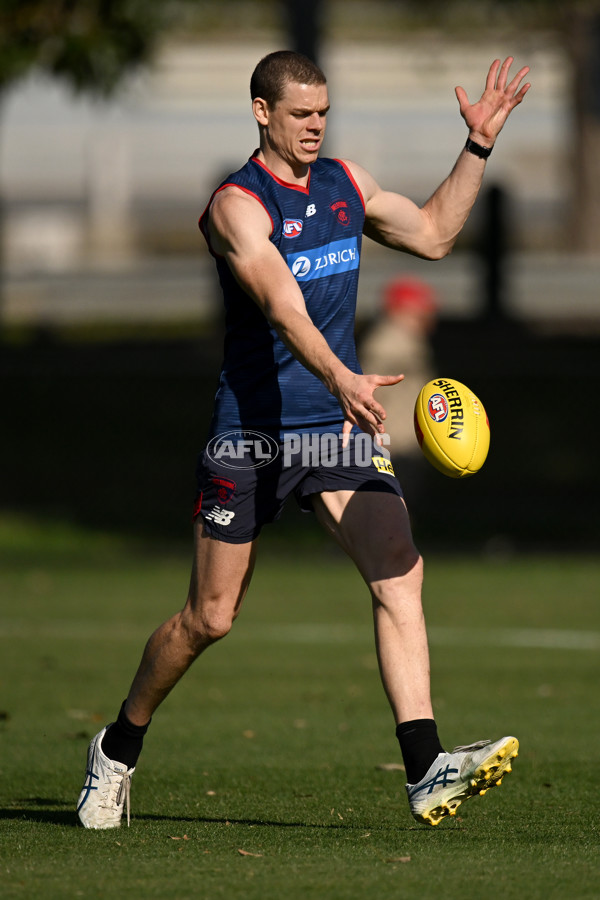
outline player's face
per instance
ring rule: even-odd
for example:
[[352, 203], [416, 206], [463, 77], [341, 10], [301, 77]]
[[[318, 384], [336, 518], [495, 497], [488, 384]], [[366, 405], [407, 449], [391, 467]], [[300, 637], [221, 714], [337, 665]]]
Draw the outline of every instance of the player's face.
[[277, 156], [289, 165], [296, 174], [302, 169], [316, 160], [323, 141], [329, 104], [327, 85], [309, 85], [290, 82], [286, 85], [282, 99], [272, 108], [265, 105], [255, 113], [260, 124], [265, 125], [266, 151]]

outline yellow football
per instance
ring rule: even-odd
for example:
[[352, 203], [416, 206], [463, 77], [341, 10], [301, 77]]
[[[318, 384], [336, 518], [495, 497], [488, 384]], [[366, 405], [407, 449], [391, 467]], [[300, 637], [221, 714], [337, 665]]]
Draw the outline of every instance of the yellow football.
[[427, 383], [421, 390], [416, 400], [414, 420], [416, 436], [424, 455], [433, 466], [445, 475], [455, 478], [471, 476], [480, 470], [488, 454], [490, 439], [489, 421], [483, 405], [476, 395], [463, 384], [453, 379], [437, 378]]

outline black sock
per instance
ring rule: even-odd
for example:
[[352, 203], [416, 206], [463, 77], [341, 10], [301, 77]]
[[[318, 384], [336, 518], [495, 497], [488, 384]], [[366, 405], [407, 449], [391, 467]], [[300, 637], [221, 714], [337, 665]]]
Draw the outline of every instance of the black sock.
[[439, 753], [444, 752], [438, 737], [436, 722], [432, 719], [420, 719], [401, 723], [397, 726], [396, 735], [399, 741], [406, 771], [407, 780], [408, 784], [416, 784], [421, 780]]
[[102, 741], [102, 750], [109, 759], [123, 764], [130, 768], [135, 767], [143, 745], [143, 740], [151, 721], [143, 726], [137, 726], [129, 721], [124, 711], [126, 701], [124, 701], [120, 710], [117, 721], [108, 726]]

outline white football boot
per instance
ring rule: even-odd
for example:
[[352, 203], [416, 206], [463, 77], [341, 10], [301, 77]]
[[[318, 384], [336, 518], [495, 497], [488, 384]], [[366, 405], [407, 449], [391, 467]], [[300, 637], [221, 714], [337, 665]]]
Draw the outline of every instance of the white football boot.
[[417, 821], [434, 826], [447, 816], [454, 816], [461, 803], [473, 796], [485, 794], [488, 789], [501, 783], [503, 776], [512, 770], [511, 762], [518, 754], [519, 743], [515, 737], [509, 736], [495, 742], [481, 741], [470, 745], [457, 747], [450, 753], [440, 753], [422, 779], [416, 784], [406, 784], [411, 813]]
[[130, 780], [136, 768], [128, 769], [126, 765], [109, 759], [101, 750], [101, 742], [108, 726], [93, 738], [89, 746], [87, 764], [86, 779], [78, 800], [77, 812], [80, 820], [84, 827], [94, 829], [106, 829], [120, 827], [122, 814], [125, 806], [127, 811], [127, 824], [130, 825]]

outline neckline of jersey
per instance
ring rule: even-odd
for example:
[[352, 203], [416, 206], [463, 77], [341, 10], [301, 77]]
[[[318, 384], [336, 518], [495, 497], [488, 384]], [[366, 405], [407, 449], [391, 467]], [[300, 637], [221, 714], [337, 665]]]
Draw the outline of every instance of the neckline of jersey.
[[304, 194], [308, 195], [310, 191], [311, 170], [309, 166], [308, 180], [306, 187], [299, 185], [287, 182], [275, 175], [266, 165], [262, 160], [258, 159], [256, 155], [259, 151], [257, 150], [250, 160], [258, 165], [272, 177], [275, 182], [284, 187], [289, 189], [298, 191]]

